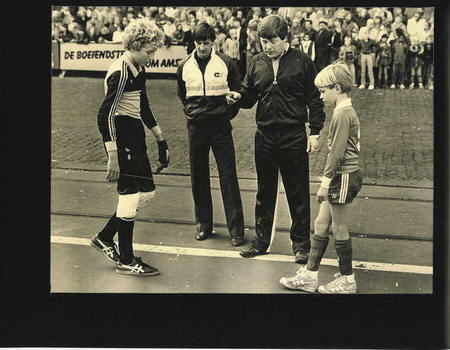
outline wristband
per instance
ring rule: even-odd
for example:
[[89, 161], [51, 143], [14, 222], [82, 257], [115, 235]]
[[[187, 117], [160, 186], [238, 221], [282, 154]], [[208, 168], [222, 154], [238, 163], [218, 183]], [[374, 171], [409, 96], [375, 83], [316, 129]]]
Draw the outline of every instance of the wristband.
[[113, 151], [117, 151], [117, 146], [116, 141], [107, 141], [106, 140], [105, 145], [107, 152]]
[[333, 178], [329, 178], [325, 176], [323, 176], [322, 179], [321, 184], [320, 186], [327, 189], [329, 188], [329, 185], [332, 179]]

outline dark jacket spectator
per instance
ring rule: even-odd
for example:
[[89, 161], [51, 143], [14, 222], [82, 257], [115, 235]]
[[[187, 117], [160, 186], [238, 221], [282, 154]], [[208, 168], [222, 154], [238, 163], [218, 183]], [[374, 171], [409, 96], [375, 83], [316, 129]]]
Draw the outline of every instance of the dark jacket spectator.
[[320, 26], [315, 41], [315, 47], [316, 53], [315, 64], [318, 72], [319, 71], [326, 67], [330, 63], [331, 45], [331, 39], [332, 35], [329, 31], [327, 27], [327, 21], [320, 21], [319, 26]]

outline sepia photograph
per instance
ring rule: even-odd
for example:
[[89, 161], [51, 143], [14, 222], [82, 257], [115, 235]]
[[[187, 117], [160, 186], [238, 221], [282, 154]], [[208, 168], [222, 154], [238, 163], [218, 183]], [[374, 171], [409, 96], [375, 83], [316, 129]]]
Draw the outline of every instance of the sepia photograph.
[[51, 6], [51, 70], [50, 293], [203, 294], [283, 294], [295, 295], [354, 294], [433, 294], [434, 86], [434, 7], [223, 7]]

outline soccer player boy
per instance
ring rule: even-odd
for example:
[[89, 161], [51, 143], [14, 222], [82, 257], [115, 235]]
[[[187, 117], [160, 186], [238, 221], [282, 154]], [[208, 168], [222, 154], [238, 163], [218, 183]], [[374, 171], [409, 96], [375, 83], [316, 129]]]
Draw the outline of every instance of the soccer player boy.
[[[158, 27], [147, 19], [140, 19], [131, 22], [125, 29], [123, 41], [125, 53], [111, 65], [105, 78], [105, 98], [98, 112], [98, 128], [101, 134], [108, 157], [106, 179], [111, 182], [117, 181], [118, 203], [117, 210], [105, 226], [91, 241], [91, 245], [104, 254], [116, 267], [116, 273], [137, 276], [151, 276], [160, 273], [157, 269], [145, 263], [133, 254], [133, 230], [136, 213], [146, 205], [154, 196], [156, 188], [152, 176], [150, 163], [146, 152], [145, 131], [143, 124], [151, 131], [157, 140], [159, 155], [159, 172], [169, 164], [169, 150], [161, 130], [151, 108], [146, 94], [144, 65], [153, 58], [157, 49], [162, 46], [164, 34]], [[113, 238], [118, 231], [119, 248], [115, 243]]]
[[[347, 94], [351, 90], [352, 82], [352, 77], [347, 65], [342, 61], [333, 63], [322, 70], [316, 77], [314, 83], [318, 88], [324, 103], [335, 106], [329, 128], [328, 141], [329, 151], [321, 184], [317, 194], [317, 199], [321, 203], [318, 215], [315, 221], [315, 231], [311, 239], [311, 248], [307, 264], [299, 269], [295, 277], [288, 278], [284, 277], [280, 279], [280, 283], [290, 289], [312, 292], [318, 291], [323, 294], [345, 294], [356, 293], [357, 287], [352, 268], [352, 242], [348, 232], [347, 223], [347, 216], [350, 204], [360, 191], [362, 184], [362, 179], [358, 163], [360, 147], [360, 125], [358, 117]], [[339, 263], [339, 273], [335, 274], [336, 279], [325, 285], [318, 286], [318, 272], [320, 263], [328, 244], [328, 232], [331, 224], [334, 236], [335, 248]]]

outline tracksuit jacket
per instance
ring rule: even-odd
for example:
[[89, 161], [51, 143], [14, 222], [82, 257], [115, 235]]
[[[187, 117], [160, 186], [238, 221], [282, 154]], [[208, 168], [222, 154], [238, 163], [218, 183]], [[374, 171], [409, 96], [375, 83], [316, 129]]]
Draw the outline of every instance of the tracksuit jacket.
[[280, 59], [278, 72], [275, 78], [271, 59], [264, 52], [254, 56], [249, 64], [247, 73], [241, 88], [242, 97], [238, 104], [241, 108], [250, 109], [257, 101], [256, 120], [257, 126], [263, 128], [272, 126], [302, 127], [308, 120], [312, 135], [319, 134], [323, 126], [325, 118], [322, 101], [318, 90], [314, 84], [316, 73], [315, 65], [308, 55], [290, 47]]
[[117, 123], [116, 119], [125, 116], [140, 120], [150, 129], [158, 125], [158, 122], [150, 106], [146, 91], [145, 81], [146, 83], [145, 71], [143, 67], [136, 68], [131, 62], [126, 52], [110, 66], [104, 81], [105, 98], [99, 109], [97, 116], [98, 128], [102, 136], [103, 141], [107, 148], [112, 147], [116, 150], [117, 131], [116, 133]]
[[194, 56], [196, 51], [192, 53], [181, 62], [177, 69], [178, 85], [178, 95], [184, 106], [184, 112], [187, 119], [195, 123], [211, 123], [220, 119], [226, 119], [230, 120], [236, 116], [239, 109], [235, 106], [228, 105], [223, 94], [230, 91], [238, 91], [241, 85], [239, 74], [237, 67], [230, 57], [222, 53], [218, 52], [217, 53], [213, 47], [210, 58], [206, 65], [204, 73], [201, 70], [197, 61]]

